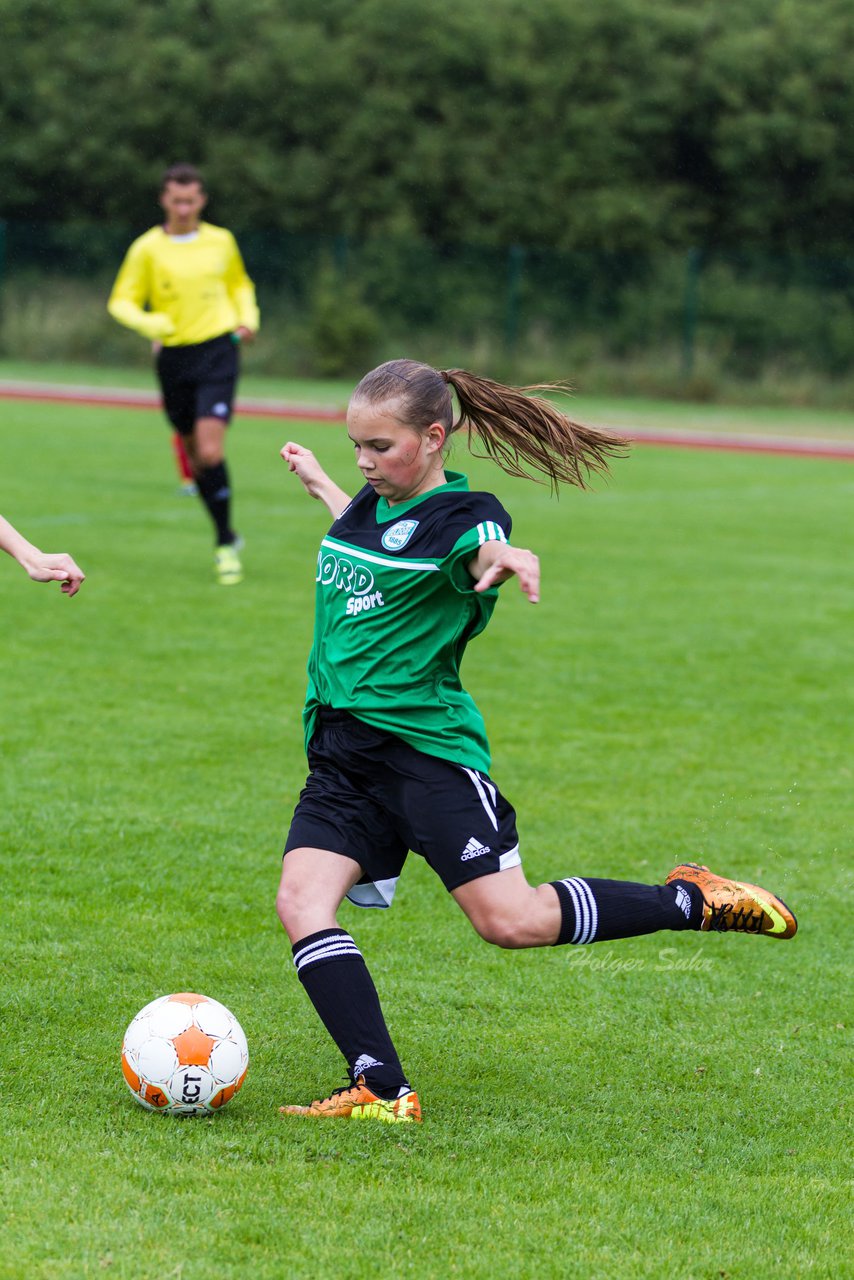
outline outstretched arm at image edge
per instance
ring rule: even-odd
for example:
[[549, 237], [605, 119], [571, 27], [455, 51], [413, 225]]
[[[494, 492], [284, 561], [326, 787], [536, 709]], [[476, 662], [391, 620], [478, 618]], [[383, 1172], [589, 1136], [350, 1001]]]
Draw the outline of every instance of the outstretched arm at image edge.
[[19, 563], [32, 580], [40, 582], [61, 581], [62, 591], [69, 596], [75, 595], [85, 578], [84, 574], [69, 555], [64, 553], [54, 554], [44, 553], [28, 541], [4, 518], [0, 515], [0, 547]]

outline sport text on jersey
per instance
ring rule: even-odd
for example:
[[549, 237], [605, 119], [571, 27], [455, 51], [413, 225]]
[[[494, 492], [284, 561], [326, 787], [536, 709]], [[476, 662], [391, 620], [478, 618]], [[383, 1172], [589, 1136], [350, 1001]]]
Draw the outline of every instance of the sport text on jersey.
[[345, 609], [346, 616], [356, 617], [368, 611], [384, 607], [386, 603], [383, 591], [375, 588], [375, 576], [371, 565], [404, 573], [439, 573], [439, 566], [429, 561], [399, 560], [349, 547], [327, 536], [322, 542], [318, 560], [316, 582], [325, 587], [331, 587], [348, 594]]
[[356, 564], [342, 556], [321, 550], [318, 555], [318, 563], [316, 581], [325, 586], [334, 586], [338, 590], [351, 593], [346, 603], [345, 611], [348, 616], [357, 616], [364, 611], [384, 606], [385, 602], [381, 591], [373, 589], [375, 581], [373, 573], [364, 565]]

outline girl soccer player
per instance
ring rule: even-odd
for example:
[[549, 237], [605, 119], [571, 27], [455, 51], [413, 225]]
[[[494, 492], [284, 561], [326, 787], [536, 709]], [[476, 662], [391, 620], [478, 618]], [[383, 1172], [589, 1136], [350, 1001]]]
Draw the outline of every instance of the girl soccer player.
[[[549, 401], [461, 370], [440, 371], [410, 360], [394, 360], [365, 375], [351, 398], [346, 421], [364, 484], [353, 500], [328, 477], [310, 451], [292, 442], [281, 453], [308, 493], [326, 505], [334, 522], [322, 542], [317, 567], [316, 621], [304, 715], [309, 772], [288, 833], [276, 909], [292, 943], [295, 967], [313, 1005], [347, 1062], [350, 1084], [307, 1106], [282, 1107], [287, 1114], [409, 1122], [421, 1120], [420, 1104], [392, 1044], [369, 971], [355, 941], [336, 921], [344, 897], [361, 906], [390, 906], [408, 850], [424, 855], [482, 938], [504, 948], [587, 944], [670, 929], [736, 931], [789, 939], [797, 929], [795, 917], [778, 897], [756, 886], [721, 878], [692, 862], [677, 866], [660, 886], [573, 876], [537, 886], [529, 885], [521, 865], [514, 810], [489, 777], [490, 757], [483, 719], [459, 680], [459, 665], [467, 643], [485, 628], [495, 607], [498, 585], [515, 575], [528, 601], [539, 600], [539, 565], [534, 553], [510, 544], [511, 517], [492, 494], [471, 492], [464, 475], [445, 469], [447, 438], [462, 427], [511, 476], [533, 469], [552, 482], [583, 486], [589, 472], [607, 472], [609, 459], [624, 450], [626, 442], [573, 422]], [[451, 389], [460, 407], [454, 421]]]

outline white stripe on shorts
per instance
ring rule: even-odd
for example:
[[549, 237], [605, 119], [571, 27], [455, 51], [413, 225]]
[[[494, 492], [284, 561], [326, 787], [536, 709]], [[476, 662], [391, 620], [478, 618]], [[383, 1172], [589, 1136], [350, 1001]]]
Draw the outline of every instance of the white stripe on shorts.
[[[498, 822], [495, 810], [495, 801], [494, 799], [491, 807], [486, 791], [486, 785], [485, 780], [481, 778], [477, 772], [461, 765], [464, 772], [469, 776], [475, 787], [478, 793], [482, 806], [487, 814], [494, 829], [498, 832]], [[493, 788], [493, 798], [495, 793]]]
[[398, 883], [399, 877], [391, 878], [363, 883], [358, 883], [351, 888], [346, 895], [348, 900], [354, 905], [365, 908], [387, 908], [391, 906]]
[[503, 870], [509, 868], [521, 865], [521, 859], [518, 842], [514, 848], [499, 856], [499, 870]]

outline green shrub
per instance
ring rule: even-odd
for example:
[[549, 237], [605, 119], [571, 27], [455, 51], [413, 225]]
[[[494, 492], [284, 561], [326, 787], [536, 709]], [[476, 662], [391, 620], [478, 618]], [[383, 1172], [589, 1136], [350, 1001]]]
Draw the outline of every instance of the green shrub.
[[331, 264], [324, 264], [317, 279], [306, 323], [304, 344], [310, 364], [309, 372], [317, 376], [334, 377], [351, 375], [359, 376], [372, 364], [381, 333], [379, 321], [375, 313], [363, 300], [358, 289], [353, 283], [343, 279]]

